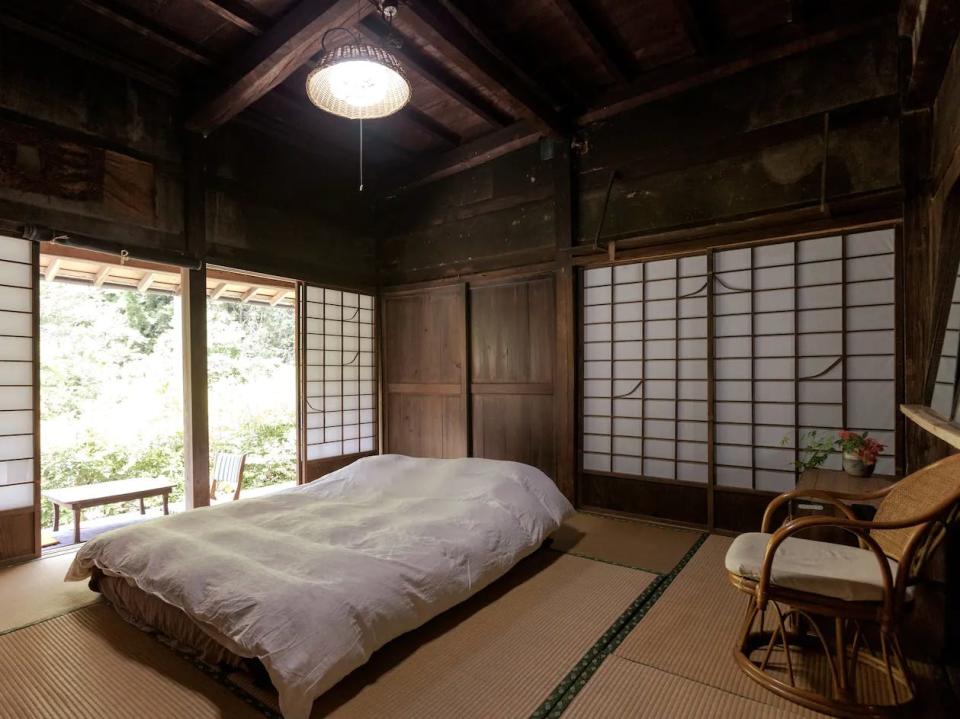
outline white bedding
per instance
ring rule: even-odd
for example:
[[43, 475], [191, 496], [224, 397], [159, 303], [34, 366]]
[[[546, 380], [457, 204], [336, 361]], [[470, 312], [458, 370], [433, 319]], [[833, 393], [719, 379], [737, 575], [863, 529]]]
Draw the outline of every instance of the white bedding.
[[120, 576], [186, 612], [239, 655], [261, 659], [279, 693], [281, 711], [287, 719], [306, 719], [314, 699], [368, 659], [374, 650], [464, 600], [505, 573], [553, 532], [573, 509], [548, 477], [533, 467], [517, 463], [479, 459], [436, 460], [390, 455], [362, 459], [315, 482], [273, 494], [169, 516], [109, 532], [84, 544], [67, 573], [67, 581], [88, 578], [93, 567]]

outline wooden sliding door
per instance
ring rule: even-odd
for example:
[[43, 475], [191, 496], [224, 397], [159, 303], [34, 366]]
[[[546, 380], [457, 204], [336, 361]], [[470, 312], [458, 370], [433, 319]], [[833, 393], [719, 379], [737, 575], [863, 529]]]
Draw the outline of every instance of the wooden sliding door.
[[554, 382], [555, 326], [554, 280], [552, 276], [487, 286], [475, 286], [470, 288], [471, 383], [473, 456], [518, 461], [538, 467], [551, 477], [556, 477]]
[[39, 249], [34, 242], [0, 236], [0, 562], [40, 556], [39, 525], [39, 372], [38, 343], [38, 273]]
[[459, 284], [424, 290], [384, 294], [382, 302], [384, 348], [385, 444], [387, 452], [423, 457], [452, 458], [469, 456], [468, 420], [466, 286]]

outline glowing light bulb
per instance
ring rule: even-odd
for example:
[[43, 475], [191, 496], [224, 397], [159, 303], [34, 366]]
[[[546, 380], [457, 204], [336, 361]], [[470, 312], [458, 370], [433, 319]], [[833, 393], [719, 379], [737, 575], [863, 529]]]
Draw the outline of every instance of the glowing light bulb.
[[396, 81], [396, 72], [378, 63], [365, 60], [352, 60], [338, 63], [329, 68], [329, 85], [331, 94], [338, 99], [354, 107], [367, 107], [382, 102], [392, 84]]

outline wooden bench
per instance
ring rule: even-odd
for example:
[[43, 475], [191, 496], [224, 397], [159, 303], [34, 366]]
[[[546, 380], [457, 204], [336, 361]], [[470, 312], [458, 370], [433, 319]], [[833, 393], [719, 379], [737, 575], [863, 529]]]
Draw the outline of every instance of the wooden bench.
[[168, 505], [169, 493], [176, 484], [167, 479], [158, 479], [137, 478], [47, 490], [42, 492], [42, 496], [54, 505], [54, 532], [59, 529], [61, 507], [74, 511], [74, 543], [80, 543], [80, 522], [82, 509], [139, 499], [141, 515], [145, 513], [144, 499], [148, 497], [162, 495], [164, 515], [169, 513]]

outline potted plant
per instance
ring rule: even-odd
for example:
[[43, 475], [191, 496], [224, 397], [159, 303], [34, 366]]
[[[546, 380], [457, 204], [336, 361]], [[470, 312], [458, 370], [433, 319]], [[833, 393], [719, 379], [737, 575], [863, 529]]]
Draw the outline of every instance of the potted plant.
[[845, 430], [838, 432], [837, 444], [843, 453], [843, 468], [850, 476], [859, 477], [869, 477], [873, 474], [878, 456], [885, 446], [869, 436], [867, 431], [862, 434]]
[[[834, 446], [834, 440], [827, 434], [813, 430], [803, 434], [800, 438], [800, 444], [802, 448], [797, 454], [797, 459], [790, 463], [799, 475], [805, 471], [819, 468], [826, 460]], [[790, 443], [791, 435], [787, 434], [780, 442], [780, 446], [786, 446]]]

